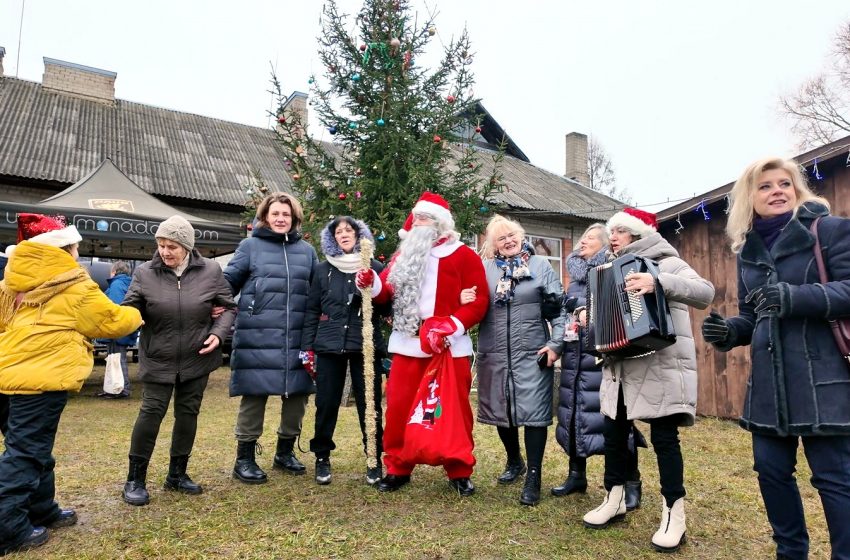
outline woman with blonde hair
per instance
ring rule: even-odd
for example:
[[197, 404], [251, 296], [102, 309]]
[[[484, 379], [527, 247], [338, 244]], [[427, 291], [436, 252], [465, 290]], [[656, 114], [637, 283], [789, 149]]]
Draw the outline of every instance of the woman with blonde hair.
[[[512, 484], [527, 470], [525, 484], [520, 497], [520, 504], [536, 505], [540, 498], [541, 470], [548, 426], [552, 424], [553, 365], [560, 353], [563, 337], [563, 318], [560, 313], [563, 289], [558, 276], [545, 258], [537, 256], [525, 239], [525, 232], [519, 223], [497, 215], [488, 223], [483, 251], [485, 271], [489, 288], [493, 294], [486, 317], [480, 324], [478, 347], [478, 422], [495, 425], [505, 448], [507, 459], [504, 471], [496, 480], [501, 484]], [[524, 427], [524, 440], [528, 466], [523, 460], [519, 443], [519, 426]], [[470, 295], [465, 291], [462, 301]]]
[[239, 294], [238, 308], [231, 360], [230, 397], [241, 396], [235, 431], [237, 442], [237, 456], [233, 471], [234, 478], [249, 485], [267, 482], [267, 475], [256, 463], [255, 450], [263, 430], [266, 405], [269, 395], [279, 395], [281, 399], [281, 414], [273, 466], [292, 474], [305, 474], [306, 468], [294, 455], [295, 440], [299, 437], [309, 395], [315, 392], [315, 386], [300, 357], [304, 324], [310, 285], [318, 260], [316, 252], [302, 237], [300, 230], [303, 219], [303, 210], [298, 200], [288, 193], [272, 193], [258, 205], [255, 226], [250, 237], [242, 241], [224, 272], [234, 295]]
[[[850, 315], [850, 220], [830, 216], [828, 201], [815, 195], [807, 186], [799, 165], [795, 161], [769, 157], [749, 164], [731, 191], [732, 203], [726, 230], [737, 258], [738, 280], [738, 316], [725, 319], [715, 311], [702, 322], [703, 338], [721, 352], [750, 344], [751, 369], [740, 425], [752, 433], [754, 463], [764, 504], [777, 546], [777, 558], [802, 559], [808, 556], [809, 541], [802, 502], [794, 473], [800, 440], [812, 473], [811, 483], [819, 492], [829, 531], [833, 559], [850, 559], [850, 387], [850, 370], [834, 339], [829, 322]], [[821, 281], [815, 256], [815, 244], [818, 239], [829, 280]]]

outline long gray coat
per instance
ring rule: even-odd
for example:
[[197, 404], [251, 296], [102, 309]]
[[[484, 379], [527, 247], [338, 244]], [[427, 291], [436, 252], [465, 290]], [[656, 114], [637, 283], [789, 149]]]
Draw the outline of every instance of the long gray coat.
[[[483, 423], [505, 427], [512, 426], [549, 426], [552, 422], [553, 367], [540, 368], [537, 363], [537, 351], [545, 345], [560, 353], [563, 341], [564, 320], [558, 309], [563, 292], [562, 285], [546, 258], [531, 255], [529, 262], [532, 278], [518, 282], [513, 299], [508, 304], [498, 304], [491, 298], [487, 315], [480, 325], [478, 348], [478, 420]], [[483, 262], [490, 292], [494, 293], [502, 272], [493, 259]], [[554, 305], [556, 316], [551, 319], [552, 329], [551, 336], [543, 312], [545, 302], [547, 308]]]
[[615, 419], [620, 383], [623, 389], [628, 419], [646, 419], [664, 417], [679, 413], [687, 414], [682, 425], [693, 425], [695, 416], [697, 396], [697, 369], [695, 348], [688, 307], [707, 308], [714, 296], [714, 287], [710, 282], [702, 278], [680, 257], [675, 249], [657, 232], [625, 246], [617, 256], [629, 253], [656, 260], [659, 265], [659, 282], [669, 305], [677, 338], [675, 344], [647, 356], [628, 359], [608, 359], [603, 369], [603, 380], [600, 390], [601, 410], [604, 415]]

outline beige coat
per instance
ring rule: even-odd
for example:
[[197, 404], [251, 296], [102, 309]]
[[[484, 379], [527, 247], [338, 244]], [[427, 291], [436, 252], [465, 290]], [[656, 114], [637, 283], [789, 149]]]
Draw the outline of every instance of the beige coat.
[[714, 287], [710, 282], [702, 278], [681, 258], [673, 247], [656, 232], [623, 248], [617, 256], [630, 253], [658, 261], [660, 274], [658, 279], [668, 302], [676, 335], [676, 342], [670, 346], [647, 356], [627, 359], [606, 360], [600, 392], [601, 413], [615, 419], [619, 387], [622, 384], [628, 419], [650, 419], [685, 413], [684, 425], [692, 425], [695, 417], [697, 394], [697, 365], [688, 307], [707, 308], [714, 296]]

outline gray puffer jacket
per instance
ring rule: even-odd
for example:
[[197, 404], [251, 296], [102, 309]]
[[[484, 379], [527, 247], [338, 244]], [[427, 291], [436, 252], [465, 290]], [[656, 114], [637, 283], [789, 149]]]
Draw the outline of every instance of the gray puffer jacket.
[[697, 369], [695, 348], [688, 307], [707, 308], [714, 296], [714, 287], [710, 282], [702, 278], [679, 256], [677, 251], [657, 232], [623, 247], [618, 256], [629, 253], [658, 261], [660, 273], [656, 287], [660, 284], [669, 305], [677, 341], [672, 345], [646, 356], [626, 359], [606, 359], [600, 391], [601, 410], [604, 415], [615, 419], [620, 383], [622, 385], [628, 419], [651, 419], [683, 413], [683, 425], [692, 425], [695, 419], [697, 395]]
[[[137, 308], [145, 321], [139, 341], [139, 377], [144, 382], [174, 384], [179, 377], [182, 382], [207, 375], [222, 364], [221, 345], [210, 353], [202, 355], [198, 353], [211, 333], [223, 342], [229, 333], [235, 314], [235, 304], [219, 264], [203, 257], [193, 249], [187, 267], [180, 278], [163, 262], [158, 253], [149, 261], [136, 268], [123, 304]], [[224, 306], [226, 311], [214, 321], [211, 317], [212, 306]]]
[[[483, 423], [499, 426], [549, 426], [552, 422], [553, 367], [540, 368], [537, 363], [538, 351], [544, 345], [559, 353], [562, 347], [564, 320], [560, 315], [560, 303], [563, 293], [562, 284], [546, 258], [531, 255], [528, 263], [532, 278], [517, 282], [513, 299], [506, 304], [498, 303], [491, 297], [487, 314], [480, 326], [478, 345], [478, 420]], [[484, 265], [490, 292], [494, 293], [502, 272], [494, 260], [485, 260]], [[555, 313], [548, 318], [553, 326], [551, 334], [544, 315], [544, 305]]]

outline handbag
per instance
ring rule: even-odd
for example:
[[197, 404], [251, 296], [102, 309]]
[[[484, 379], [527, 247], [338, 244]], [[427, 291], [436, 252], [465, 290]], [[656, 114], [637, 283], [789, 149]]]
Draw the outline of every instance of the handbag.
[[[850, 318], [843, 318], [828, 321], [830, 325], [836, 344], [840, 352], [848, 362], [848, 366], [850, 366]], [[814, 245], [815, 258], [821, 283], [827, 283], [829, 279], [823, 257], [818, 235], [817, 227], [820, 217], [817, 217], [809, 228], [815, 239], [815, 247]]]
[[404, 462], [410, 464], [444, 465], [455, 461], [474, 465], [472, 430], [472, 413], [468, 395], [463, 395], [457, 380], [453, 359], [447, 350], [434, 356], [426, 369], [413, 402], [405, 430], [403, 446], [399, 453], [399, 458]]
[[106, 364], [103, 387], [103, 392], [109, 394], [116, 395], [122, 392], [124, 388], [124, 384], [123, 371], [121, 365], [121, 354], [116, 352], [108, 354], [106, 360]]

